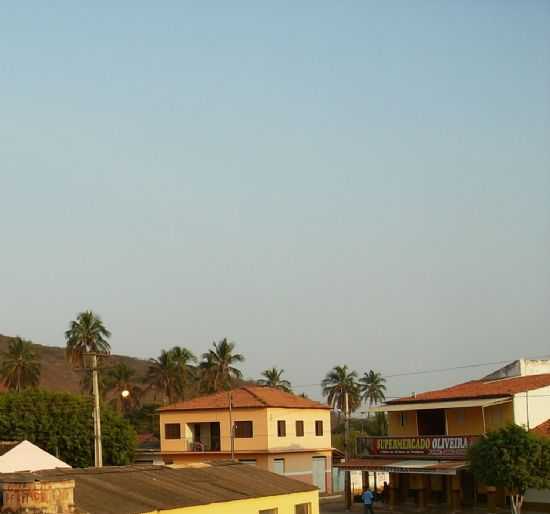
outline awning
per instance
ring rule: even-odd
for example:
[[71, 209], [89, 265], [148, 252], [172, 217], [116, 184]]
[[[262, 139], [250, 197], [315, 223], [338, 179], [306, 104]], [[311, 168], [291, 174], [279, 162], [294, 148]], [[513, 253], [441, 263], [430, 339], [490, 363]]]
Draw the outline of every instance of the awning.
[[486, 407], [512, 402], [512, 398], [508, 397], [500, 397], [502, 398], [482, 399], [461, 400], [451, 401], [425, 402], [410, 402], [398, 404], [386, 404], [369, 408], [367, 412], [396, 412], [422, 410], [433, 409], [460, 408], [477, 407]]
[[347, 462], [332, 464], [339, 469], [396, 473], [419, 474], [442, 475], [456, 475], [458, 470], [463, 469], [467, 466], [466, 461], [447, 461], [425, 460], [410, 460], [388, 459], [352, 459]]

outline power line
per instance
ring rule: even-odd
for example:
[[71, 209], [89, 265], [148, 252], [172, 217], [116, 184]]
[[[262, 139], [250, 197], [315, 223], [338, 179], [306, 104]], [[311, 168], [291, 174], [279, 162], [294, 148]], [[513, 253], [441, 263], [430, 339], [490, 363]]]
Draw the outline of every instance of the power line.
[[[504, 364], [510, 363], [510, 360], [503, 360], [501, 361], [496, 361], [464, 365], [444, 368], [437, 368], [425, 370], [405, 372], [384, 375], [384, 374], [381, 375], [385, 378], [393, 378], [397, 377], [421, 375], [441, 372], [445, 372], [473, 368], [478, 368], [488, 366]], [[318, 387], [322, 386], [322, 383], [312, 383], [308, 384], [293, 384], [293, 388]]]

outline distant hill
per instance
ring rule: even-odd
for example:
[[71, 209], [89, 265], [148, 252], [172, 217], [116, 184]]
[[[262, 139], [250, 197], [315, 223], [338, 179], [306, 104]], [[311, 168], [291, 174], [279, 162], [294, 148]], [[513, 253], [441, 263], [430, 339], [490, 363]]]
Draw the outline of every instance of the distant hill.
[[[68, 392], [73, 393], [80, 393], [80, 381], [82, 377], [83, 371], [76, 370], [65, 360], [65, 349], [60, 347], [47, 346], [39, 344], [33, 344], [40, 358], [41, 364], [41, 372], [40, 387], [47, 390]], [[146, 373], [148, 365], [146, 360], [130, 357], [118, 355], [113, 355], [109, 357], [108, 366], [113, 366], [120, 362], [126, 363], [130, 367], [135, 369], [138, 377], [143, 377]], [[12, 338], [0, 334], [0, 352], [6, 352], [9, 344]], [[0, 391], [5, 389], [0, 383]]]

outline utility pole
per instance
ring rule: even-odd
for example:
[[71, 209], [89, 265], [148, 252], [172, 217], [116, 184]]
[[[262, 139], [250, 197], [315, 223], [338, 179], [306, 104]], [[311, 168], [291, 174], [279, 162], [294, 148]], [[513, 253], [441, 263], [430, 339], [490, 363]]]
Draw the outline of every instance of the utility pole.
[[[345, 435], [344, 440], [345, 460], [346, 464], [349, 464], [350, 455], [349, 446], [349, 430], [350, 426], [349, 411], [349, 395], [347, 391], [345, 393]], [[346, 508], [349, 512], [352, 507], [351, 480], [350, 471], [351, 470], [347, 469], [345, 471], [345, 502]]]
[[234, 437], [235, 435], [234, 430], [234, 426], [232, 416], [232, 392], [230, 389], [229, 394], [229, 414], [230, 436], [231, 457], [232, 458], [230, 459], [235, 460], [234, 449]]
[[92, 360], [92, 381], [93, 385], [94, 407], [93, 413], [94, 419], [94, 443], [95, 467], [102, 467], [102, 451], [101, 428], [100, 406], [99, 397], [99, 384], [98, 379], [97, 356], [96, 352], [91, 354]]

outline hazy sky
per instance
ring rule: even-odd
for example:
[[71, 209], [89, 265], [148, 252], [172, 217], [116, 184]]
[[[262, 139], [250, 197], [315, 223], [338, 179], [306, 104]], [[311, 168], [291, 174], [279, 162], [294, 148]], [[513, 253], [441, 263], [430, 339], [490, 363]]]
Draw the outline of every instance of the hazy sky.
[[[361, 372], [373, 368], [385, 374], [550, 354], [550, 1], [445, 1], [138, 2], [126, 2], [92, 2], [86, 8], [74, 2], [2, 2], [0, 14], [0, 333], [23, 336], [44, 344], [63, 345], [63, 330], [78, 311], [92, 307], [113, 331], [113, 352], [145, 357], [157, 356], [160, 349], [183, 344], [200, 355], [213, 340], [228, 336], [246, 356], [245, 375], [255, 377], [268, 366], [281, 366], [295, 384], [317, 383], [332, 365], [347, 363]], [[491, 371], [486, 368], [389, 380], [390, 396], [452, 383]], [[297, 388], [317, 396], [317, 387]]]

